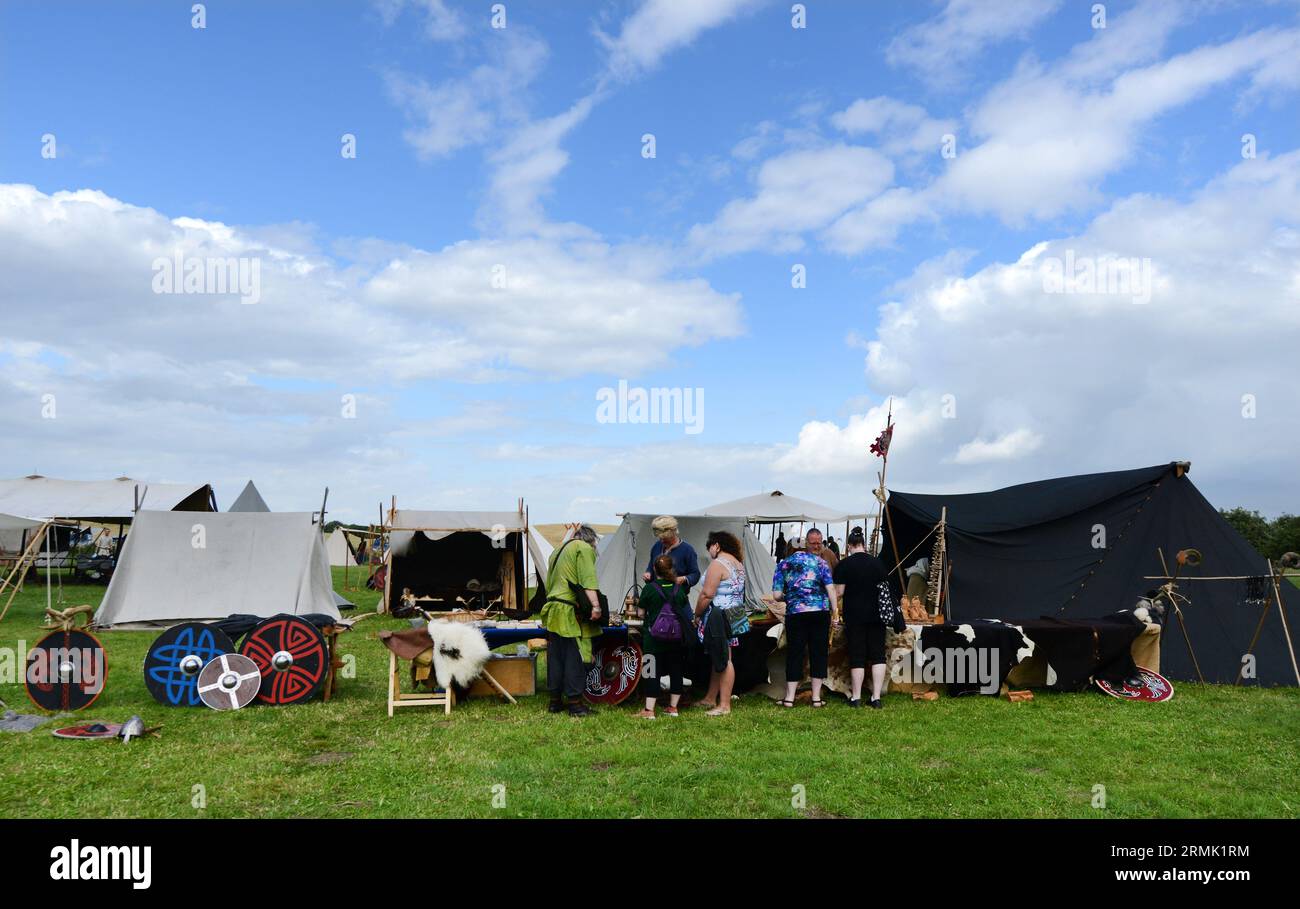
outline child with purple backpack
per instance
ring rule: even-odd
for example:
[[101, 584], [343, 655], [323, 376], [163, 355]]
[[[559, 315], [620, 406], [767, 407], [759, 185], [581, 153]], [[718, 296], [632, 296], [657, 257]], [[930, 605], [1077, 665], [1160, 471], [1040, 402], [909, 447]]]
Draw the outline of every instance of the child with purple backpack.
[[661, 677], [669, 676], [669, 705], [664, 709], [668, 717], [678, 717], [678, 705], [684, 689], [683, 679], [688, 657], [688, 649], [697, 639], [691, 618], [687, 586], [677, 583], [672, 555], [662, 555], [653, 562], [655, 577], [642, 588], [638, 605], [643, 617], [642, 647], [644, 651], [641, 687], [646, 707], [638, 716], [645, 719], [656, 719], [655, 704], [661, 692]]

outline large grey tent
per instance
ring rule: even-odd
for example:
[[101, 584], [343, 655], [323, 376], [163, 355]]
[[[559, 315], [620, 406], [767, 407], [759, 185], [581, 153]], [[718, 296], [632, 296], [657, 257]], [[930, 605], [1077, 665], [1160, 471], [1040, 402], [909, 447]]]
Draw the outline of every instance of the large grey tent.
[[[624, 598], [633, 586], [643, 586], [642, 574], [646, 569], [655, 538], [650, 525], [656, 515], [642, 514], [624, 514], [622, 523], [597, 557], [597, 573], [601, 591], [608, 597], [612, 613], [622, 612]], [[771, 555], [748, 527], [744, 516], [687, 516], [677, 517], [679, 537], [691, 545], [697, 553], [701, 573], [707, 571], [710, 560], [705, 550], [705, 543], [711, 530], [727, 531], [737, 536], [742, 542], [746, 575], [746, 603], [752, 612], [765, 608], [759, 597], [770, 593], [775, 564]], [[691, 593], [692, 605], [698, 597], [699, 584]]]
[[269, 507], [254, 484], [250, 479], [245, 487], [228, 509], [228, 512], [271, 512]]
[[[1201, 565], [1182, 569], [1178, 591], [1191, 599], [1182, 612], [1191, 643], [1206, 681], [1233, 683], [1273, 587], [1267, 583], [1268, 563], [1193, 486], [1183, 462], [1145, 468], [1044, 480], [984, 493], [924, 495], [893, 491], [887, 499], [898, 555], [886, 536], [885, 561], [911, 561], [930, 554], [931, 534], [946, 509], [946, 542], [951, 571], [948, 606], [950, 619], [995, 618], [1017, 621], [1045, 618], [1089, 619], [1133, 607], [1138, 596], [1162, 583], [1148, 578], [1165, 574], [1159, 553], [1172, 572], [1177, 551], [1194, 547], [1204, 555]], [[1272, 605], [1255, 649], [1258, 685], [1297, 684], [1276, 603]], [[1161, 644], [1161, 672], [1175, 679], [1196, 680], [1196, 669], [1177, 621], [1171, 617], [1166, 623]], [[1300, 591], [1286, 581], [1282, 593], [1289, 617], [1300, 616]]]
[[300, 615], [317, 613], [339, 618], [323, 536], [310, 513], [232, 513], [188, 514], [176, 512], [141, 511], [137, 514], [120, 560], [94, 620], [101, 626], [162, 626], [179, 622], [220, 619], [236, 613], [266, 617], [282, 613]]

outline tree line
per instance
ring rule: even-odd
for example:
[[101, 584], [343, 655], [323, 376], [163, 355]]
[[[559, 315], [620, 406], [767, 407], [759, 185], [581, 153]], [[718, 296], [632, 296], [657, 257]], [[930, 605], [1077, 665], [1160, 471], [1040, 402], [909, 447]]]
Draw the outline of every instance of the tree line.
[[1239, 508], [1220, 509], [1220, 513], [1261, 554], [1275, 561], [1285, 552], [1300, 552], [1300, 515], [1284, 514], [1270, 521], [1257, 511]]

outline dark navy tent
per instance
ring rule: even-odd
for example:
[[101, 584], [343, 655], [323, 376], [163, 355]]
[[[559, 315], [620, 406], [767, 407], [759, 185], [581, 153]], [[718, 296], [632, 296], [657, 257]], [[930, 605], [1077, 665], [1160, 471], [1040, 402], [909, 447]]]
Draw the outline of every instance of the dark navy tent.
[[[1178, 590], [1192, 601], [1183, 610], [1187, 631], [1206, 682], [1234, 683], [1265, 605], [1257, 599], [1262, 589], [1272, 599], [1267, 560], [1227, 523], [1190, 481], [1185, 462], [1159, 466], [1038, 481], [984, 493], [949, 495], [889, 494], [889, 512], [897, 548], [885, 536], [884, 558], [909, 564], [930, 554], [930, 536], [946, 506], [948, 560], [951, 567], [948, 605], [950, 620], [989, 618], [1022, 621], [1045, 617], [1087, 619], [1133, 607], [1138, 597], [1161, 583], [1143, 577], [1164, 575], [1158, 548], [1172, 573], [1177, 551], [1193, 547], [1204, 555], [1200, 566], [1182, 568]], [[1271, 608], [1255, 648], [1257, 679], [1242, 684], [1296, 685], [1276, 603]], [[1167, 616], [1161, 646], [1162, 674], [1175, 679], [1196, 680], [1196, 671], [1176, 618]], [[1283, 582], [1283, 600], [1292, 630], [1300, 615], [1300, 589]], [[1257, 576], [1265, 581], [1209, 580], [1217, 576]], [[1101, 529], [1105, 548], [1097, 548]]]

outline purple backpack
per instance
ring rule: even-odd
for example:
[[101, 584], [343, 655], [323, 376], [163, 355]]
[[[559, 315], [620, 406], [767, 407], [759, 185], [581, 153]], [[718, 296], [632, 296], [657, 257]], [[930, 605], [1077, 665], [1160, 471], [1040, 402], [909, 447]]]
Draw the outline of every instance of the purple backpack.
[[655, 640], [665, 642], [680, 642], [683, 638], [682, 624], [675, 612], [673, 604], [664, 593], [663, 588], [656, 584], [655, 586], [664, 602], [650, 629], [650, 634]]

